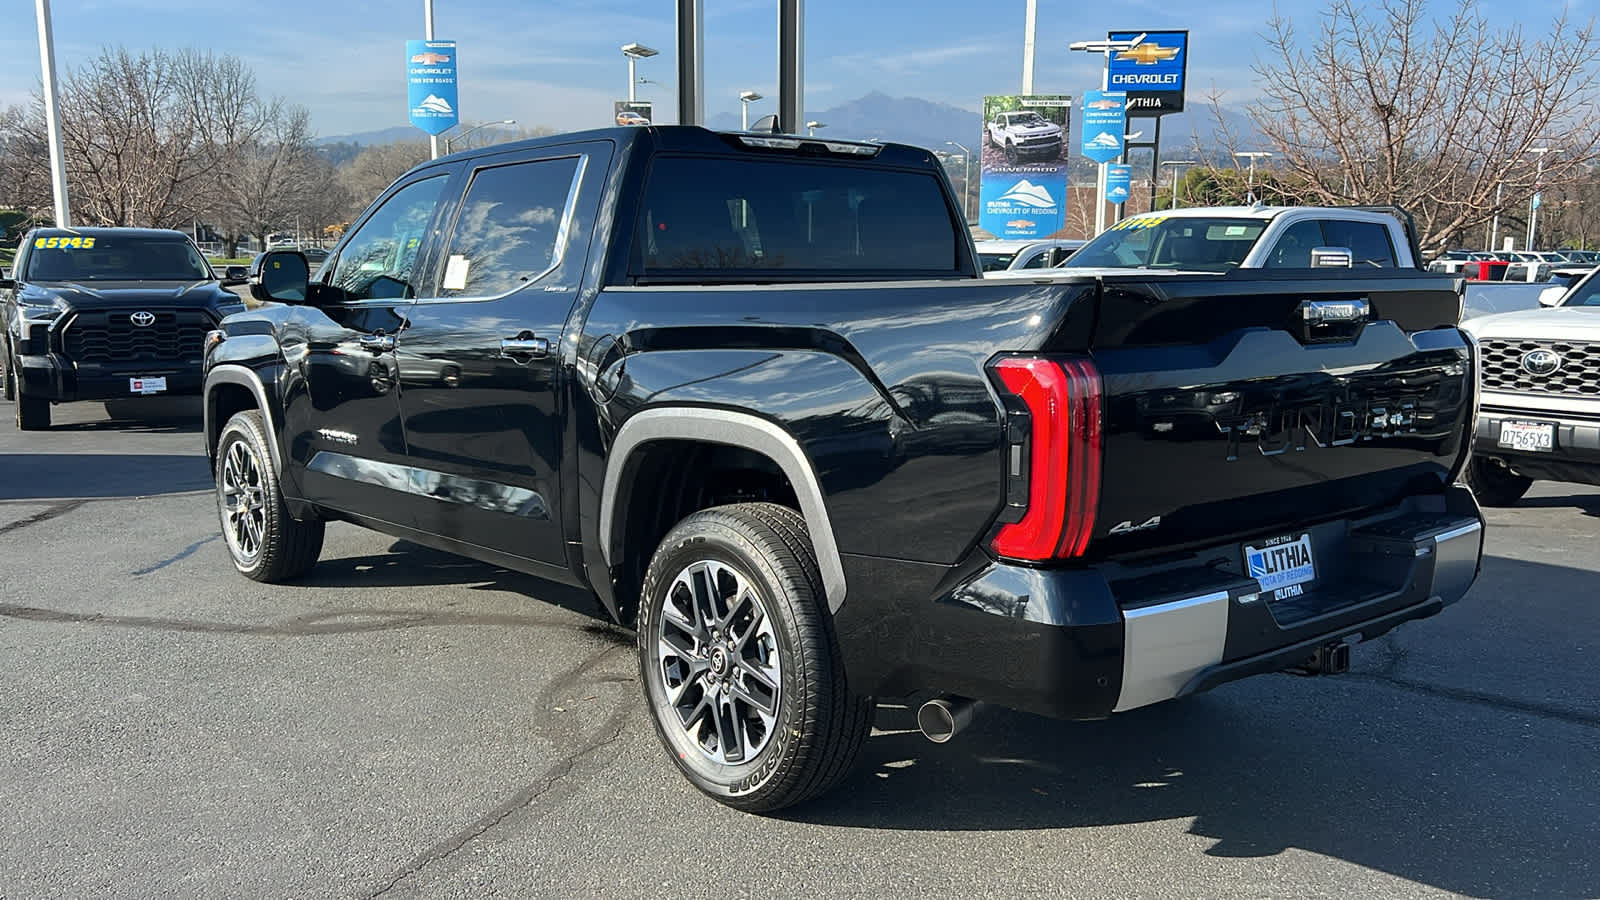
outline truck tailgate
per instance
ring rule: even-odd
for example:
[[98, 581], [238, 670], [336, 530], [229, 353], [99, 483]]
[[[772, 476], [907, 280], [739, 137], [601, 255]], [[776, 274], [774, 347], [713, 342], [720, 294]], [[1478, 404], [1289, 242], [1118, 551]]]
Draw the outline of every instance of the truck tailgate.
[[1089, 556], [1138, 555], [1293, 529], [1440, 490], [1463, 452], [1473, 405], [1472, 350], [1455, 325], [1460, 309], [1459, 281], [1415, 272], [1340, 270], [1330, 276], [1260, 272], [1199, 279], [1104, 279], [1092, 352], [1104, 385], [1103, 460], [1100, 500]]

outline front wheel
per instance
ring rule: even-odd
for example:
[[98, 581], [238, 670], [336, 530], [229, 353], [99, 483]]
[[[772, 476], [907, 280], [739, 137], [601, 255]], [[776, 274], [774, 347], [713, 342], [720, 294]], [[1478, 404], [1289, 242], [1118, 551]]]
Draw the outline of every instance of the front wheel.
[[803, 518], [789, 508], [763, 502], [715, 507], [689, 515], [670, 531], [652, 558], [643, 586], [637, 634], [641, 674], [656, 730], [674, 763], [700, 790], [728, 806], [751, 812], [770, 812], [821, 795], [847, 775], [870, 727], [871, 703], [850, 692], [826, 608], [819, 572]]
[[0, 365], [4, 366], [3, 385], [3, 396], [6, 401], [13, 401], [16, 396], [16, 368], [14, 359], [5, 345], [0, 342]]
[[1008, 141], [1004, 147], [1004, 153], [1007, 163], [1011, 165], [1016, 165], [1019, 161], [1019, 155], [1016, 147], [1014, 143]]
[[1533, 485], [1533, 479], [1515, 474], [1502, 461], [1475, 456], [1468, 463], [1462, 480], [1471, 488], [1476, 498], [1484, 505], [1494, 507], [1503, 507], [1515, 505]]
[[16, 357], [12, 356], [12, 363], [7, 370], [8, 383], [11, 387], [7, 395], [15, 394], [15, 416], [18, 429], [22, 431], [44, 431], [51, 427], [51, 405], [47, 398], [31, 396], [27, 393], [15, 364]]
[[270, 439], [260, 412], [249, 410], [235, 414], [225, 426], [218, 441], [215, 475], [217, 504], [224, 537], [236, 568], [249, 579], [262, 582], [278, 582], [302, 575], [315, 565], [323, 544], [325, 525], [321, 520], [299, 521], [290, 516], [282, 495], [280, 482], [272, 465], [267, 443]]

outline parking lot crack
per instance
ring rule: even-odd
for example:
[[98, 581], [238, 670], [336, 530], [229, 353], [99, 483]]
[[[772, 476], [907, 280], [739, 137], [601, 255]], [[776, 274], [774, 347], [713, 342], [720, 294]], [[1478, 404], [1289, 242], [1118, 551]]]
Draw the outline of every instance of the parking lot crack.
[[[621, 739], [630, 713], [630, 705], [622, 704], [612, 710], [600, 727], [598, 738], [581, 745], [537, 780], [519, 790], [506, 800], [454, 834], [430, 847], [397, 872], [379, 888], [368, 896], [369, 900], [383, 896], [406, 880], [434, 864], [449, 859], [469, 844], [519, 812], [532, 806], [542, 797], [573, 773], [580, 764]], [[591, 669], [621, 648], [612, 645], [591, 656], [557, 681], [558, 684], [569, 683]]]
[[28, 517], [0, 526], [0, 536], [8, 534], [64, 515], [83, 505], [87, 501], [79, 500], [58, 503]]

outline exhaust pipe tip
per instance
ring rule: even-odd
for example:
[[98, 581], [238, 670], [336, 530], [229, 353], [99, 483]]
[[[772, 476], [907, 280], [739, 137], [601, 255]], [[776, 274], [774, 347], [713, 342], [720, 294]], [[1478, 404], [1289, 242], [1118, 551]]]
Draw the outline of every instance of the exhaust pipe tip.
[[919, 707], [917, 714], [918, 726], [924, 736], [933, 743], [945, 743], [951, 740], [970, 723], [979, 705], [976, 701], [955, 696], [927, 701]]

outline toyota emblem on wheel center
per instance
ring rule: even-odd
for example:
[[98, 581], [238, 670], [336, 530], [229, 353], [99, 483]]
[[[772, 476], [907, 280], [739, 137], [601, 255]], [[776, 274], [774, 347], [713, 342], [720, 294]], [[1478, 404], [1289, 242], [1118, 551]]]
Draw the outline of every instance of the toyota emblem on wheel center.
[[1552, 374], [1561, 368], [1563, 361], [1562, 357], [1552, 350], [1540, 348], [1531, 351], [1523, 355], [1520, 362], [1521, 367], [1527, 372], [1534, 375], [1547, 375]]
[[138, 311], [133, 313], [129, 317], [130, 321], [136, 326], [141, 327], [147, 327], [152, 325], [156, 322], [156, 317], [153, 313], [146, 311]]

